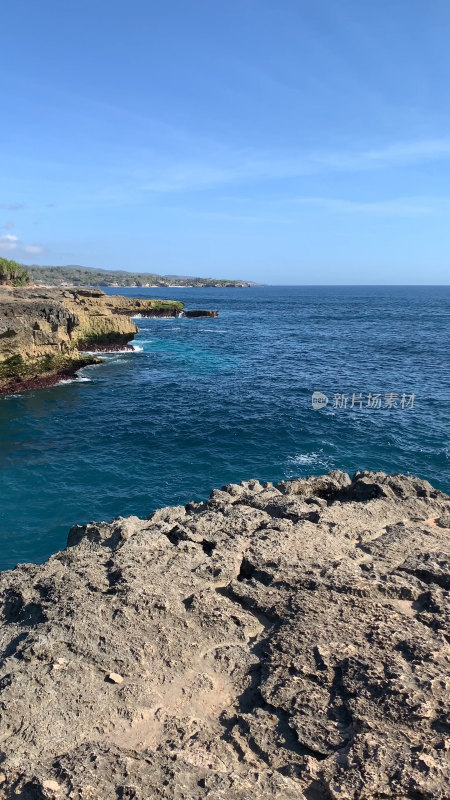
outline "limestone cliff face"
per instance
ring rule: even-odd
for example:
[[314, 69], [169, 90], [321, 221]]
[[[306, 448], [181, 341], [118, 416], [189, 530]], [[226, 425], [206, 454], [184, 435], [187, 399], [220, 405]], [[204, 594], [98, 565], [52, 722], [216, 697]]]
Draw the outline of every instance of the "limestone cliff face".
[[5, 296], [0, 294], [0, 358], [2, 362], [13, 356], [19, 355], [25, 360], [42, 357], [51, 353], [67, 353], [75, 347], [74, 332], [79, 323], [78, 317], [54, 299], [49, 298], [43, 299], [36, 298], [24, 299], [9, 294]]
[[37, 385], [47, 385], [61, 374], [67, 374], [92, 360], [80, 357], [80, 351], [111, 346], [122, 346], [132, 340], [139, 329], [131, 318], [132, 313], [144, 313], [148, 316], [178, 316], [184, 305], [178, 302], [107, 296], [101, 290], [78, 289], [22, 289], [10, 290], [3, 288], [0, 292], [0, 393], [31, 388]]
[[78, 317], [79, 323], [74, 332], [75, 341], [84, 344], [93, 343], [118, 344], [131, 340], [139, 329], [131, 317], [132, 313], [150, 317], [176, 317], [183, 309], [183, 302], [135, 298], [119, 296], [107, 296], [100, 290], [77, 290], [63, 292], [62, 303], [67, 309]]
[[0, 616], [1, 798], [96, 800], [382, 800], [448, 800], [450, 783], [449, 740], [450, 631], [449, 592], [450, 498], [420, 479], [398, 475], [333, 472], [326, 476], [262, 485], [256, 479], [213, 491], [208, 502], [158, 510], [146, 519], [130, 518], [73, 527], [66, 548], [43, 565], [22, 565], [0, 575]]

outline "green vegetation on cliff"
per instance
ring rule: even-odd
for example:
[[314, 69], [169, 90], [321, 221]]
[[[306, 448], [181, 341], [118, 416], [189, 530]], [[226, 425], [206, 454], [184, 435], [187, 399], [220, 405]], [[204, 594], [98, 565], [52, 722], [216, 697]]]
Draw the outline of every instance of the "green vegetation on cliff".
[[95, 363], [101, 363], [101, 360], [95, 357], [81, 355], [76, 351], [70, 355], [65, 355], [61, 353], [49, 354], [31, 359], [23, 358], [21, 354], [17, 354], [8, 358], [0, 363], [0, 395], [8, 394], [28, 388], [39, 388], [53, 384], [63, 377], [72, 377], [82, 367]]
[[151, 273], [138, 273], [121, 270], [108, 270], [82, 267], [78, 266], [45, 266], [41, 267], [33, 265], [27, 268], [34, 283], [49, 286], [85, 286], [94, 287], [99, 286], [136, 287], [166, 287], [170, 286], [185, 287], [247, 287], [255, 284], [247, 281], [238, 281], [222, 280], [185, 276], [164, 276]]
[[29, 272], [26, 268], [15, 261], [0, 257], [0, 284], [4, 285], [19, 286], [26, 286], [30, 281], [30, 276]]

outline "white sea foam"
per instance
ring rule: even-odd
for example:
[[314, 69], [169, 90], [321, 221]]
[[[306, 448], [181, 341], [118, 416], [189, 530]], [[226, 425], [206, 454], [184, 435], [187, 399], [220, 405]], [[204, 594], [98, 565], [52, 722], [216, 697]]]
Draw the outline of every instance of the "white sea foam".
[[91, 382], [91, 379], [85, 376], [74, 376], [76, 377], [66, 379], [62, 379], [55, 385], [60, 385], [67, 384], [85, 382]]
[[289, 456], [288, 460], [291, 464], [302, 465], [314, 464], [319, 462], [321, 460], [318, 453], [302, 453], [294, 456]]
[[323, 450], [310, 453], [299, 453], [293, 456], [289, 456], [287, 460], [290, 466], [298, 466], [319, 465], [322, 467], [329, 467], [329, 459], [324, 456]]
[[[132, 345], [134, 353], [135, 352], [142, 352], [144, 348], [141, 345], [135, 344]], [[132, 351], [127, 351], [130, 352]]]
[[135, 345], [131, 345], [132, 349], [127, 348], [129, 347], [110, 349], [112, 350], [100, 350], [100, 349], [92, 351], [83, 351], [85, 354], [95, 356], [101, 357], [107, 355], [115, 355], [119, 354], [132, 353], [135, 348]]
[[221, 329], [200, 329], [200, 331], [205, 332], [212, 332], [221, 334], [223, 333], [227, 333], [228, 331], [229, 330]]
[[138, 343], [133, 343], [132, 345], [134, 349], [140, 352], [143, 348], [143, 346], [151, 344], [156, 340], [152, 339], [146, 339], [140, 338]]

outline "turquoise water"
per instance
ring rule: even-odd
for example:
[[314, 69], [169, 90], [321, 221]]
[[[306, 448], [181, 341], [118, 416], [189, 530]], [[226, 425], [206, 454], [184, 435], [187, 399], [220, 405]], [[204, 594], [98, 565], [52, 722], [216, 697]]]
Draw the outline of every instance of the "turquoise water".
[[[253, 477], [272, 481], [340, 468], [352, 472], [358, 468], [411, 472], [429, 480], [441, 489], [450, 490], [449, 404], [450, 287], [258, 287], [250, 289], [117, 290], [113, 293], [184, 299], [188, 308], [219, 308], [219, 319], [138, 319], [141, 330], [135, 342], [141, 351], [107, 356], [104, 364], [84, 369], [83, 380], [0, 400], [1, 459], [0, 566], [4, 569], [22, 561], [41, 561], [64, 545], [71, 524], [132, 514], [147, 517], [156, 507], [206, 498], [211, 488]], [[416, 394], [413, 408], [332, 408], [335, 393], [359, 394], [378, 393]], [[323, 391], [331, 400], [323, 410], [312, 410], [311, 392]]]

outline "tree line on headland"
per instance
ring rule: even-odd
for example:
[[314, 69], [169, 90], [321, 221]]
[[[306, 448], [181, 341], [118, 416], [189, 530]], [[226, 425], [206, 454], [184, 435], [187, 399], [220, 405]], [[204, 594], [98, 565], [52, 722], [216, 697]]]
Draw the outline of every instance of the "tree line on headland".
[[30, 275], [27, 269], [15, 261], [0, 257], [0, 285], [21, 286], [25, 286], [30, 283], [31, 279]]
[[108, 270], [75, 266], [55, 267], [23, 266], [14, 261], [0, 258], [0, 284], [15, 286], [24, 286], [31, 283], [35, 285], [54, 286], [117, 287], [166, 287], [170, 286], [179, 287], [247, 287], [255, 284], [249, 281], [233, 280], [224, 280], [186, 276], [159, 275], [152, 273], [135, 273], [122, 270]]

